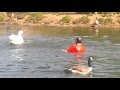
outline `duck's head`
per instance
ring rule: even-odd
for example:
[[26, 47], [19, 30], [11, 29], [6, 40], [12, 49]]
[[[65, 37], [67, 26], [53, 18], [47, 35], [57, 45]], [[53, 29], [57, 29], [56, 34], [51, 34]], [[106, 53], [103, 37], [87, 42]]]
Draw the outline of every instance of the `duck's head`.
[[92, 67], [91, 62], [93, 61], [93, 57], [91, 56], [89, 56], [88, 61], [88, 67]]

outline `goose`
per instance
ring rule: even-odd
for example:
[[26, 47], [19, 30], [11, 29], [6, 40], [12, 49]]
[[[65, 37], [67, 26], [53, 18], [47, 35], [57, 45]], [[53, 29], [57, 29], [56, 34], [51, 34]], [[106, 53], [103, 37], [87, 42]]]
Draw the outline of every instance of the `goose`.
[[91, 62], [93, 59], [93, 57], [91, 56], [89, 56], [88, 61], [88, 66], [81, 65], [79, 64], [73, 65], [66, 69], [65, 70], [66, 73], [81, 74], [85, 75], [90, 73], [92, 71], [92, 67]]
[[10, 35], [9, 38], [10, 41], [8, 42], [11, 44], [20, 44], [24, 43], [23, 36], [22, 38], [23, 31], [21, 29], [18, 33], [18, 35], [13, 35], [15, 34]]
[[97, 18], [97, 16], [95, 21], [91, 26], [91, 27], [95, 27], [100, 24], [99, 23], [99, 22]]

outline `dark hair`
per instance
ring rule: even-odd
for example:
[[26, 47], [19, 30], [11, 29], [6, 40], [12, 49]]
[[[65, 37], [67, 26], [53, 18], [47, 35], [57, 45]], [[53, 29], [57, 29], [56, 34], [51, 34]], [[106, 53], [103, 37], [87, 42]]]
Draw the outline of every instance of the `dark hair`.
[[82, 43], [82, 38], [81, 37], [77, 37], [75, 41], [76, 41], [76, 44], [81, 43]]

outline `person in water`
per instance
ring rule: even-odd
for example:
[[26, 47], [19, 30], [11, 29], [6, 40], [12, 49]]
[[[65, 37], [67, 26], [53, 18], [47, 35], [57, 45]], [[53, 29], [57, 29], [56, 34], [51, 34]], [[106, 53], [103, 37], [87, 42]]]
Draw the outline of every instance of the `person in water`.
[[82, 38], [81, 37], [77, 37], [75, 40], [75, 44], [73, 44], [70, 46], [65, 50], [63, 51], [70, 53], [77, 53], [84, 54], [86, 52], [86, 48], [82, 43]]
[[81, 37], [77, 37], [75, 40], [75, 44], [70, 45], [65, 51], [64, 49], [65, 52], [74, 54], [76, 59], [79, 61], [82, 60], [82, 56], [84, 55], [86, 51], [86, 47], [82, 44], [82, 38]]

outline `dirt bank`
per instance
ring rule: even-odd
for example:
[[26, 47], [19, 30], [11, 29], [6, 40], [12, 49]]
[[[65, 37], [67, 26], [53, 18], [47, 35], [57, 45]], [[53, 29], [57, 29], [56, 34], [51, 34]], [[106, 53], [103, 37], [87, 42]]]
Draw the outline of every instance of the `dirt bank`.
[[[40, 25], [45, 26], [51, 26], [66, 27], [91, 27], [91, 26], [95, 21], [97, 16], [98, 19], [105, 19], [107, 18], [112, 20], [110, 22], [110, 20], [106, 23], [104, 24], [103, 22], [101, 25], [101, 23], [96, 27], [120, 27], [120, 22], [118, 20], [120, 19], [120, 15], [118, 14], [113, 15], [109, 14], [105, 15], [106, 14], [96, 14], [98, 15], [94, 14], [61, 14], [63, 15], [59, 14], [44, 14], [44, 16], [45, 18], [39, 21], [34, 23], [29, 21], [28, 23], [27, 19], [29, 18], [29, 15], [25, 16], [25, 18], [23, 19], [19, 19], [19, 20], [16, 18], [14, 18], [7, 20], [1, 24], [15, 24], [23, 26], [25, 25], [36, 26]], [[73, 23], [73, 22], [82, 17], [83, 17], [83, 16], [88, 18], [89, 20], [89, 22], [87, 23]], [[71, 18], [69, 23], [66, 23], [61, 21], [63, 17], [64, 17], [66, 16], [70, 16]]]

